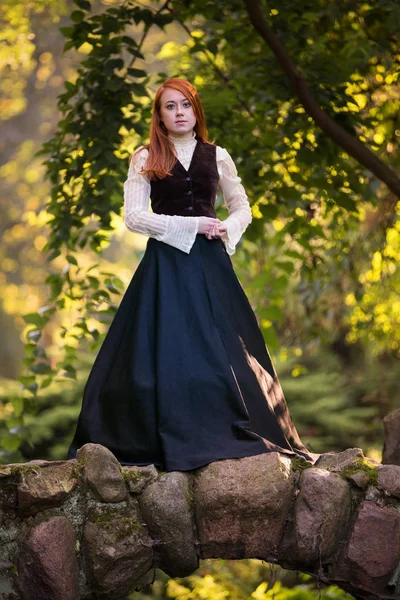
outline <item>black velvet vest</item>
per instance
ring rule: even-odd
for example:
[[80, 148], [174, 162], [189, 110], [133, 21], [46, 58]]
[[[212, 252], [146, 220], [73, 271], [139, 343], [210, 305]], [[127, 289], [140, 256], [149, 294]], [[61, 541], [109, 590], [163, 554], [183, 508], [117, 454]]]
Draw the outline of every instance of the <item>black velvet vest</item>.
[[154, 213], [171, 215], [190, 216], [205, 216], [216, 217], [214, 206], [219, 178], [216, 160], [216, 145], [205, 143], [196, 136], [197, 141], [189, 168], [186, 170], [178, 159], [171, 172], [173, 176], [167, 176], [162, 179], [151, 181], [151, 205]]

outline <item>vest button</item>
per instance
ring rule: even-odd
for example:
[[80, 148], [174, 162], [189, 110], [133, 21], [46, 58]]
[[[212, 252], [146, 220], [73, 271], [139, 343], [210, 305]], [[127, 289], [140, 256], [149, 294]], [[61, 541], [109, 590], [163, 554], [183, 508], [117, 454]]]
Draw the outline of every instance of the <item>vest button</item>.
[[193, 207], [188, 207], [188, 210], [191, 211], [193, 210]]
[[186, 179], [188, 181], [190, 181], [191, 177], [189, 176], [187, 176]]
[[189, 191], [185, 193], [188, 195], [191, 195], [192, 193], [192, 192], [190, 189]]

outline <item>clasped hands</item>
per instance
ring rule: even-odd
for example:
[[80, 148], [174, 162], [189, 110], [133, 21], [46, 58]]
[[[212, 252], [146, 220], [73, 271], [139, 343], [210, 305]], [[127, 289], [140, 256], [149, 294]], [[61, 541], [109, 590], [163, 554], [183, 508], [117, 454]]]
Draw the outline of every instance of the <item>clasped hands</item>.
[[209, 239], [220, 238], [227, 233], [227, 228], [221, 220], [217, 218], [206, 217], [202, 216], [203, 217], [199, 217], [199, 226], [198, 233], [204, 234]]

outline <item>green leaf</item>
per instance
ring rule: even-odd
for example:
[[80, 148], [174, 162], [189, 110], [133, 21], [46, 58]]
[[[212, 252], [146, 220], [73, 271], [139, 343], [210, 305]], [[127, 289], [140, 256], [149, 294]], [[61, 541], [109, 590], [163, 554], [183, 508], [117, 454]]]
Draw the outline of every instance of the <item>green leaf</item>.
[[145, 86], [139, 83], [132, 83], [131, 82], [130, 87], [134, 93], [136, 95], [140, 97], [146, 96], [149, 97], [149, 94]]
[[279, 346], [280, 346], [279, 339], [276, 334], [275, 330], [272, 326], [266, 327], [261, 326], [263, 327], [261, 327], [265, 342], [267, 346], [270, 350], [274, 351], [278, 350]]
[[78, 261], [77, 260], [74, 256], [70, 255], [66, 255], [66, 259], [69, 263], [74, 265], [78, 265]]
[[10, 434], [3, 436], [0, 439], [0, 446], [6, 450], [10, 452], [16, 451], [20, 446], [22, 442], [22, 441], [18, 436]]
[[40, 338], [42, 334], [43, 333], [39, 330], [30, 330], [27, 334], [27, 336], [28, 340], [36, 343]]
[[277, 262], [276, 265], [279, 268], [283, 270], [287, 273], [290, 274], [294, 271], [294, 267], [293, 263], [289, 261], [284, 261], [286, 262]]
[[92, 10], [91, 9], [91, 5], [89, 1], [87, 0], [74, 0], [74, 3], [82, 9], [88, 11]]
[[35, 373], [40, 375], [44, 374], [48, 374], [53, 372], [49, 364], [45, 363], [37, 363], [31, 367], [30, 370]]
[[107, 79], [106, 84], [106, 88], [112, 91], [119, 91], [124, 85], [124, 81], [122, 78], [118, 77], [112, 77]]
[[286, 250], [285, 253], [286, 256], [297, 259], [303, 260], [303, 258], [301, 254], [296, 251], [292, 250]]
[[29, 313], [22, 316], [26, 324], [32, 324], [37, 326], [38, 327], [42, 327], [46, 322], [46, 320], [37, 313]]
[[271, 305], [263, 309], [262, 309], [261, 313], [260, 313], [263, 318], [273, 321], [282, 321], [283, 317], [283, 313], [281, 309], [277, 306], [271, 304]]
[[35, 396], [39, 386], [37, 382], [34, 382], [30, 384], [26, 386], [25, 385], [25, 390], [26, 389], [32, 393]]
[[52, 383], [54, 377], [50, 376], [46, 378], [41, 382], [40, 387], [41, 389], [46, 388]]
[[278, 216], [279, 212], [279, 210], [277, 206], [272, 204], [264, 204], [260, 203], [259, 202], [258, 207], [260, 211], [264, 217], [270, 220], [274, 219]]
[[22, 397], [14, 396], [16, 397], [11, 398], [11, 403], [13, 407], [14, 413], [16, 416], [20, 416], [22, 414], [24, 407], [24, 402]]
[[144, 70], [130, 67], [127, 71], [129, 75], [131, 75], [138, 78], [146, 77], [147, 75], [147, 74]]
[[59, 250], [54, 250], [49, 254], [48, 254], [46, 258], [46, 262], [50, 262], [56, 258], [61, 254], [61, 251]]
[[351, 198], [345, 194], [340, 194], [342, 195], [338, 195], [335, 199], [336, 203], [343, 208], [350, 211], [354, 211], [357, 209], [357, 205], [355, 201]]
[[104, 282], [108, 290], [109, 290], [114, 293], [120, 294], [120, 290], [115, 285], [113, 280], [109, 278], [106, 278]]
[[122, 35], [121, 41], [129, 46], [133, 47], [137, 47], [137, 45], [136, 41], [132, 38], [124, 35], [123, 37]]
[[[17, 416], [16, 414], [12, 414], [7, 417], [7, 418], [5, 422], [8, 429], [10, 430], [16, 428], [18, 429], [24, 424], [23, 419], [21, 416]], [[11, 433], [15, 433], [18, 431], [11, 431]]]
[[76, 379], [76, 370], [72, 365], [68, 364], [63, 366], [64, 371], [61, 375], [66, 378]]
[[172, 15], [160, 13], [161, 14], [155, 15], [153, 16], [152, 20], [160, 29], [164, 30], [164, 27], [168, 24], [173, 22], [174, 20], [174, 16]]
[[76, 10], [72, 12], [70, 16], [71, 20], [75, 23], [80, 23], [85, 17], [85, 16], [84, 12], [77, 10]]
[[69, 38], [72, 34], [74, 31], [74, 27], [62, 27], [59, 29], [63, 36]]
[[105, 69], [110, 72], [114, 71], [113, 70], [113, 69], [117, 69], [119, 70], [123, 68], [124, 66], [124, 61], [120, 58], [115, 58], [108, 60], [104, 65]]
[[138, 58], [145, 60], [145, 58], [143, 54], [141, 52], [134, 48], [130, 46], [128, 46], [127, 49], [128, 52]]
[[212, 39], [207, 42], [207, 48], [212, 54], [216, 55], [218, 51], [218, 40]]

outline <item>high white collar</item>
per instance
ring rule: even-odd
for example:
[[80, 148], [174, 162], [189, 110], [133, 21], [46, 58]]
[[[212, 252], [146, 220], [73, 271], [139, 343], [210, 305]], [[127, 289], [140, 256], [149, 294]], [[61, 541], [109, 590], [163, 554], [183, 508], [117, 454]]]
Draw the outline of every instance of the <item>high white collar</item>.
[[196, 136], [196, 134], [194, 128], [191, 132], [187, 132], [184, 136], [180, 136], [173, 134], [169, 132], [168, 136], [174, 144], [176, 146], [184, 147], [192, 145], [193, 141], [195, 140]]

